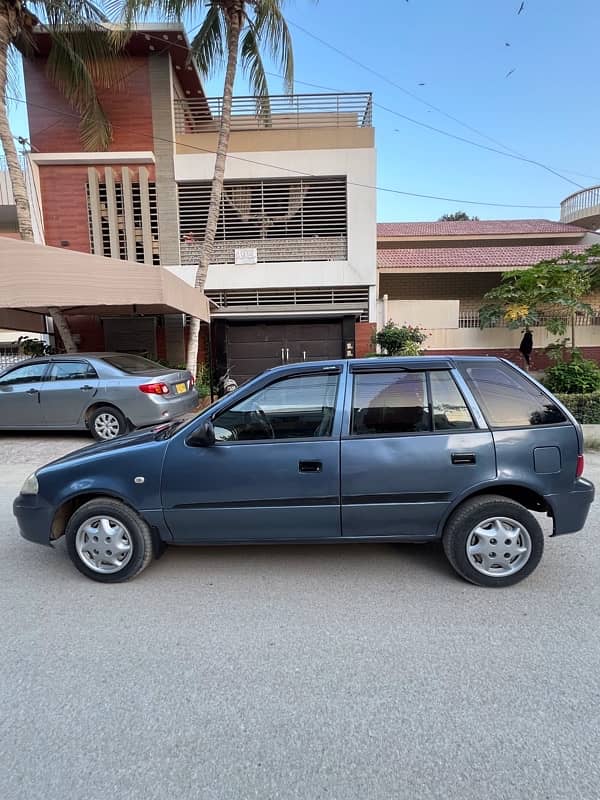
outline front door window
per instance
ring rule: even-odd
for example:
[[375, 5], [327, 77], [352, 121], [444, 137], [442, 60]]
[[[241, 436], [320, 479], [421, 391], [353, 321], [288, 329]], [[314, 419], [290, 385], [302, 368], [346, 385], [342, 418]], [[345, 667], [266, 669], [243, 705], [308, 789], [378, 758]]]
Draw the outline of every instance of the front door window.
[[277, 381], [264, 388], [217, 416], [214, 421], [216, 439], [221, 442], [300, 439], [330, 436], [333, 423], [339, 374], [318, 373], [295, 376]]

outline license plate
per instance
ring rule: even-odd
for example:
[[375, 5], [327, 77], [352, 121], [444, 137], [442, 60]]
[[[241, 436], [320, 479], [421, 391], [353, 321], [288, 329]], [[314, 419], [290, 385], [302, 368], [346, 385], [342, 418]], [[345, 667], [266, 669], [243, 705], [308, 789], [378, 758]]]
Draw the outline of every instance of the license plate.
[[186, 392], [187, 390], [187, 385], [184, 381], [183, 383], [179, 383], [175, 385], [175, 389], [177, 394], [181, 394]]

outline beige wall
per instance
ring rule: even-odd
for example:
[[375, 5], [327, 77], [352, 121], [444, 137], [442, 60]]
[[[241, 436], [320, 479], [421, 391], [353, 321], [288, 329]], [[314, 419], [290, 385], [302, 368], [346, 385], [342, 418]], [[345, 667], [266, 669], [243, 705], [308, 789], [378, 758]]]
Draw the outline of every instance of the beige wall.
[[391, 319], [398, 325], [406, 324], [423, 327], [428, 329], [451, 328], [458, 328], [460, 300], [431, 300], [420, 303], [409, 300], [385, 300], [380, 302], [380, 312], [382, 316], [381, 322], [384, 324]]
[[[272, 151], [288, 151], [334, 149], [374, 148], [374, 128], [358, 128], [318, 127], [314, 128], [283, 130], [232, 131], [229, 148], [230, 153], [242, 153]], [[203, 152], [215, 152], [217, 147], [218, 132], [213, 132], [193, 134], [178, 134], [176, 138], [177, 143], [176, 154], [199, 154]]]
[[[432, 350], [489, 349], [507, 349], [518, 348], [522, 335], [522, 329], [511, 330], [506, 328], [491, 328], [485, 329], [473, 328], [463, 329], [455, 328], [443, 330], [429, 330], [430, 335], [426, 342], [425, 347]], [[576, 342], [578, 347], [595, 347], [600, 346], [600, 326], [577, 326], [576, 331]], [[543, 348], [561, 337], [551, 336], [544, 328], [533, 328], [534, 348]]]

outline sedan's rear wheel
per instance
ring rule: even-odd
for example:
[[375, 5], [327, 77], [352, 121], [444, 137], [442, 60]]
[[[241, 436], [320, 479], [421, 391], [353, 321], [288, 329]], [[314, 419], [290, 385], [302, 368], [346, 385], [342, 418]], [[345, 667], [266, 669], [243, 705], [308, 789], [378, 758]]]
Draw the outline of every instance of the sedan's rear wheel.
[[79, 508], [71, 517], [66, 527], [66, 540], [68, 552], [75, 566], [86, 576], [100, 582], [121, 582], [132, 578], [148, 566], [154, 555], [152, 535], [146, 522], [132, 509], [119, 501], [108, 498], [100, 498], [89, 501]]
[[104, 406], [95, 410], [91, 415], [89, 424], [91, 432], [95, 439], [99, 441], [106, 441], [117, 437], [127, 432], [128, 428], [127, 421], [122, 413], [117, 409], [111, 406]]
[[511, 585], [520, 581], [533, 572], [541, 559], [544, 547], [544, 537], [540, 526], [534, 515], [518, 502], [501, 496], [483, 495], [467, 501], [457, 509], [447, 522], [443, 537], [444, 551], [453, 568], [465, 579], [480, 586], [499, 587]]

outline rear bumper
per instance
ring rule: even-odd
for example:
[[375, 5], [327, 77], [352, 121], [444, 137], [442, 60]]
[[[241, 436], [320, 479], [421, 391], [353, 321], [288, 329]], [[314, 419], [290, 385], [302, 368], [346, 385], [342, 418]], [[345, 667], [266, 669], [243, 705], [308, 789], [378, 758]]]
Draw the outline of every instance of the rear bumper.
[[574, 488], [571, 492], [565, 493], [546, 495], [545, 499], [552, 509], [554, 522], [553, 536], [576, 532], [584, 527], [595, 493], [594, 485], [586, 479], [580, 478], [575, 481]]
[[13, 504], [13, 510], [22, 537], [30, 541], [40, 544], [51, 545], [51, 529], [54, 516], [54, 509], [49, 505], [38, 495], [18, 495]]
[[182, 396], [168, 397], [157, 395], [141, 395], [146, 399], [146, 403], [137, 403], [128, 415], [131, 422], [137, 427], [142, 427], [170, 421], [194, 410], [198, 407], [199, 401], [196, 391], [191, 391]]

